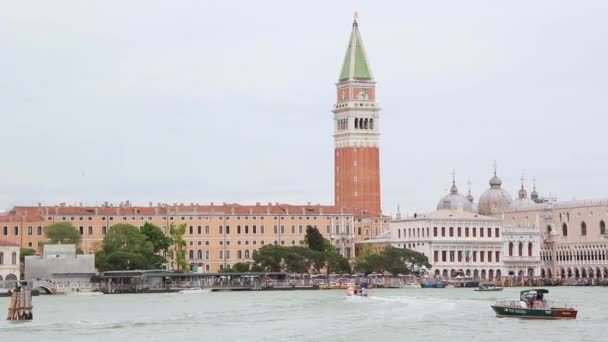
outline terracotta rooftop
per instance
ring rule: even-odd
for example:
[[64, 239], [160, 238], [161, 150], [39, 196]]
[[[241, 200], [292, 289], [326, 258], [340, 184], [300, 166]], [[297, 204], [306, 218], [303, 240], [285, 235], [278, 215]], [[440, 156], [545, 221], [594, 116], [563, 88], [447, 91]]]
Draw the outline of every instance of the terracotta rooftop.
[[11, 217], [15, 220], [20, 220], [23, 215], [30, 221], [30, 217], [38, 217], [42, 219], [47, 215], [104, 215], [109, 216], [132, 215], [143, 215], [147, 216], [156, 215], [205, 214], [250, 215], [334, 215], [342, 214], [360, 216], [365, 216], [367, 211], [360, 209], [341, 209], [335, 206], [325, 205], [296, 205], [276, 203], [248, 205], [244, 205], [233, 203], [225, 203], [218, 205], [200, 205], [196, 204], [186, 205], [182, 204], [176, 205], [161, 204], [153, 206], [58, 206], [15, 206], [6, 217]]
[[0, 240], [0, 246], [8, 246], [19, 247], [19, 244], [12, 242], [4, 240]]

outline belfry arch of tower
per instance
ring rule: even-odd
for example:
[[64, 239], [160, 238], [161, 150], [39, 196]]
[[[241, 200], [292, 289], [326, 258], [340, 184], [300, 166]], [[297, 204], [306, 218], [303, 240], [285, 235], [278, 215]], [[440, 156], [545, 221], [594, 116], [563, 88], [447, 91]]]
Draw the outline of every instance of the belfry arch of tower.
[[337, 102], [333, 108], [335, 127], [339, 127], [340, 121], [346, 122], [346, 126], [334, 132], [335, 164], [335, 205], [340, 208], [359, 210], [369, 215], [381, 215], [380, 178], [379, 147], [379, 117], [380, 107], [376, 100], [375, 82], [362, 41], [358, 23], [355, 17], [352, 28], [337, 85]]

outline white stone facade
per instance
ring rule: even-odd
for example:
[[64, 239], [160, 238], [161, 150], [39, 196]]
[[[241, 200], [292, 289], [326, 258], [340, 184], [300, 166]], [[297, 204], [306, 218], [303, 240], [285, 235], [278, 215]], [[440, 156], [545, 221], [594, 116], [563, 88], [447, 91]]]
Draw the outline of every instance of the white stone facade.
[[505, 269], [507, 275], [524, 276], [540, 276], [542, 263], [541, 258], [541, 253], [542, 239], [537, 227], [533, 225], [526, 226], [503, 226], [503, 261]]
[[505, 275], [505, 268], [502, 260], [503, 252], [503, 245], [502, 234], [503, 226], [500, 220], [460, 210], [439, 210], [428, 215], [407, 218], [390, 222], [391, 238], [391, 243], [394, 247], [413, 249], [427, 256], [432, 266], [429, 274], [448, 278], [452, 278], [459, 275], [476, 278], [482, 280], [489, 280]]
[[18, 280], [20, 275], [20, 250], [19, 245], [11, 242], [5, 241], [0, 240], [0, 281], [13, 280]]
[[548, 202], [531, 207], [517, 210], [507, 210], [502, 214], [505, 224], [526, 225], [534, 225], [538, 227], [538, 231], [543, 243], [540, 255], [542, 262], [540, 273], [544, 277], [563, 278], [608, 278], [608, 234], [606, 226], [608, 222], [608, 200], [590, 200], [585, 201]]

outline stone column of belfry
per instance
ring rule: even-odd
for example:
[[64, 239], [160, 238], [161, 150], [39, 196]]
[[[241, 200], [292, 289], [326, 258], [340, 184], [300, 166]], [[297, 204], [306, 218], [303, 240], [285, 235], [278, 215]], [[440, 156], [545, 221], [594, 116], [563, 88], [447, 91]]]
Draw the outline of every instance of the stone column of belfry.
[[379, 117], [380, 105], [376, 102], [375, 83], [367, 58], [358, 27], [357, 21], [355, 18], [346, 53], [337, 85], [337, 102], [333, 107], [334, 119], [335, 166], [335, 203], [337, 207], [342, 208], [363, 210], [369, 215], [381, 215], [380, 189], [379, 136]]

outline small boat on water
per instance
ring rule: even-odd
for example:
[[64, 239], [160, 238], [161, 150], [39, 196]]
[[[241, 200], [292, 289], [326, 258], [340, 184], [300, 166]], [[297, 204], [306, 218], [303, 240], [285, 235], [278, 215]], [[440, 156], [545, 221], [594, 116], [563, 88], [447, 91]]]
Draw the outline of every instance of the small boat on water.
[[184, 289], [179, 291], [178, 294], [202, 294], [209, 293], [210, 291], [209, 289], [195, 288], [187, 288], [189, 289]]
[[357, 296], [366, 297], [368, 296], [368, 292], [367, 285], [366, 283], [362, 283], [362, 284], [349, 287], [348, 287], [346, 292], [348, 297], [349, 296]]
[[502, 291], [504, 287], [500, 287], [493, 284], [481, 284], [478, 288], [474, 289], [474, 291], [481, 292], [489, 292]]
[[351, 287], [346, 290], [347, 296], [354, 296], [367, 297], [368, 295], [367, 289], [365, 288]]
[[545, 289], [531, 289], [520, 291], [520, 300], [499, 300], [496, 304], [491, 306], [495, 312], [497, 317], [508, 317], [530, 319], [576, 319], [577, 315], [577, 310], [566, 305], [562, 306], [558, 306], [549, 302], [544, 296], [550, 292]]

